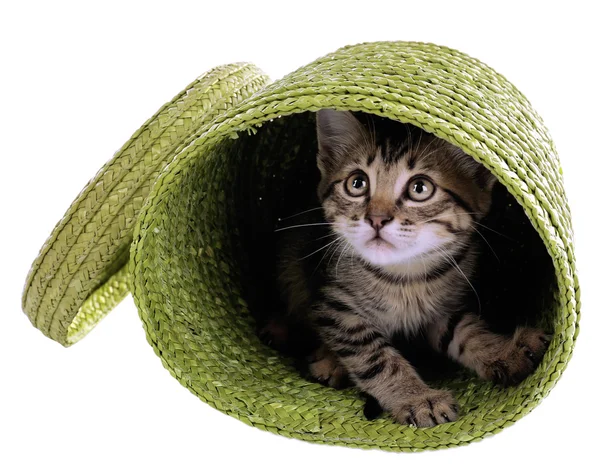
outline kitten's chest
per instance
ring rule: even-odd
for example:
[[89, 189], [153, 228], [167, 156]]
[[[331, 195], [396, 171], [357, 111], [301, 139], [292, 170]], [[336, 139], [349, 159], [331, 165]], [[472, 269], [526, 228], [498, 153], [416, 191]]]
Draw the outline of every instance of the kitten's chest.
[[424, 282], [392, 284], [384, 282], [370, 282], [356, 287], [356, 304], [362, 308], [369, 319], [385, 334], [390, 337], [399, 332], [408, 335], [413, 334], [421, 328], [435, 319], [440, 318], [447, 314], [451, 299], [439, 286]]

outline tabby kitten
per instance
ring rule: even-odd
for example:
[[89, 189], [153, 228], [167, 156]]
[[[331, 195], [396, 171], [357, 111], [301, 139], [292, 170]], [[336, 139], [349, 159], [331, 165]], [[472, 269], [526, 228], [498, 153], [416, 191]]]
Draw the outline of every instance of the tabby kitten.
[[285, 315], [268, 323], [262, 334], [279, 346], [295, 339], [301, 353], [310, 354], [309, 370], [312, 376], [327, 385], [341, 388], [348, 379], [373, 399], [399, 423], [427, 427], [456, 420], [459, 410], [449, 390], [430, 388], [392, 342], [399, 336], [409, 341], [422, 335], [432, 349], [475, 371], [482, 378], [504, 384], [517, 384], [533, 371], [543, 356], [549, 340], [540, 329], [519, 328], [511, 338], [490, 332], [479, 315], [480, 311], [472, 281], [477, 262], [476, 225], [487, 213], [491, 204], [491, 191], [496, 179], [490, 172], [458, 148], [415, 127], [373, 116], [323, 109], [317, 113], [318, 165], [321, 175], [318, 191], [324, 222], [292, 226], [282, 235], [278, 279], [287, 308]]

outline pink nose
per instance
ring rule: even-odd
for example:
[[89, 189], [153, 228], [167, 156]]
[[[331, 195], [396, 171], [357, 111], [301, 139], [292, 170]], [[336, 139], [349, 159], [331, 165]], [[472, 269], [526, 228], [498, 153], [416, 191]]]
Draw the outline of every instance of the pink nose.
[[366, 217], [366, 219], [375, 230], [378, 231], [385, 226], [385, 225], [393, 220], [393, 217], [392, 217], [385, 215], [370, 215]]

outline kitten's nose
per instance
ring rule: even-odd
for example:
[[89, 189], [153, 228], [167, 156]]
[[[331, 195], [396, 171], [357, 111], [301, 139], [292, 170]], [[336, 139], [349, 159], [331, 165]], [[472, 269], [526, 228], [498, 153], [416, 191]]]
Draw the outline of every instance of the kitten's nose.
[[385, 225], [393, 220], [393, 217], [385, 215], [368, 215], [366, 218], [367, 220], [376, 231], [378, 231], [385, 226]]

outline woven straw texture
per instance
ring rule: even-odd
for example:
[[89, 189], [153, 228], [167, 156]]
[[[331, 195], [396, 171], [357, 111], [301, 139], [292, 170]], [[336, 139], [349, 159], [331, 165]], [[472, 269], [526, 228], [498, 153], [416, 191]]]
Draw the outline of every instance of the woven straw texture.
[[[150, 343], [174, 378], [208, 404], [253, 426], [287, 436], [315, 442], [398, 451], [413, 451], [462, 445], [497, 432], [527, 414], [551, 390], [569, 360], [578, 330], [579, 300], [570, 216], [557, 155], [545, 126], [524, 96], [504, 78], [483, 63], [454, 50], [430, 44], [397, 42], [364, 44], [343, 48], [312, 63], [271, 84], [257, 68], [244, 64], [224, 66], [202, 76], [148, 121], [83, 190], [45, 244], [28, 275], [22, 306], [35, 326], [65, 346], [77, 341], [131, 289]], [[361, 111], [416, 125], [454, 144], [491, 169], [529, 218], [522, 225], [533, 230], [554, 271], [544, 290], [535, 290], [539, 321], [551, 326], [554, 337], [539, 369], [516, 388], [498, 388], [464, 373], [443, 383], [453, 391], [462, 409], [459, 421], [425, 429], [399, 425], [384, 417], [368, 422], [362, 415], [363, 401], [355, 390], [337, 391], [303, 380], [286, 360], [259, 342], [247, 298], [256, 264], [251, 240], [274, 227], [278, 217], [298, 206], [287, 185], [311, 166], [315, 150], [314, 111], [324, 108]]]

